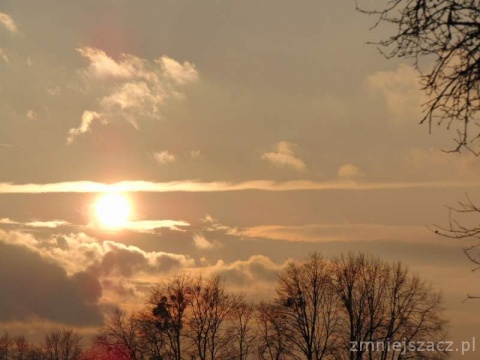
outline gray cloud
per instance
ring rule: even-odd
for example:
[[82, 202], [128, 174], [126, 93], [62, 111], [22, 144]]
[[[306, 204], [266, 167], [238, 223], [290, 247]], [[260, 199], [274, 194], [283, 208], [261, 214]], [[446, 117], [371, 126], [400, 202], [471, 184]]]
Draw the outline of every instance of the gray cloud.
[[98, 304], [101, 294], [101, 289], [97, 279], [86, 273], [79, 273], [74, 276], [68, 276], [65, 270], [60, 266], [49, 261], [25, 247], [8, 244], [0, 242], [0, 282], [2, 286], [2, 296], [0, 296], [0, 321], [29, 320], [33, 318], [39, 318], [65, 324], [84, 326], [101, 324], [102, 316]]

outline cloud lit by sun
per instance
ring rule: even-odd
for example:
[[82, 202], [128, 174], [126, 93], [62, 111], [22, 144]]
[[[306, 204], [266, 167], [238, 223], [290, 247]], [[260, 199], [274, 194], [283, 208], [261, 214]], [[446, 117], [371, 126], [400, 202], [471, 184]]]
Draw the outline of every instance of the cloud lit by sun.
[[96, 202], [94, 206], [96, 218], [101, 226], [107, 228], [121, 228], [127, 225], [131, 212], [131, 207], [129, 201], [126, 196], [120, 193], [108, 193], [101, 196]]

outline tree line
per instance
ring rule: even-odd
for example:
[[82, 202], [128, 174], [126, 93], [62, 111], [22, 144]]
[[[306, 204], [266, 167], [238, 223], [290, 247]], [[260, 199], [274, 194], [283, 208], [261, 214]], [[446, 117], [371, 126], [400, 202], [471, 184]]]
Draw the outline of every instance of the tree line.
[[[309, 360], [332, 359], [441, 359], [448, 355], [444, 352], [434, 349], [420, 351], [408, 344], [427, 341], [434, 343], [445, 339], [447, 325], [442, 308], [441, 295], [400, 263], [390, 263], [362, 254], [349, 254], [329, 259], [316, 252], [304, 260], [290, 262], [278, 277], [275, 297], [269, 301], [252, 302], [243, 295], [227, 291], [224, 281], [218, 276], [203, 277], [184, 274], [162, 281], [152, 289], [145, 305], [141, 311], [129, 314], [116, 310], [107, 317], [104, 324], [87, 347], [82, 347], [80, 337], [71, 330], [54, 331], [46, 335], [43, 344], [31, 346], [23, 336], [12, 338], [5, 334], [0, 340], [0, 360], [221, 360], [247, 360], [251, 359], [272, 360], [303, 359]], [[395, 347], [389, 345], [395, 342], [400, 345]]]

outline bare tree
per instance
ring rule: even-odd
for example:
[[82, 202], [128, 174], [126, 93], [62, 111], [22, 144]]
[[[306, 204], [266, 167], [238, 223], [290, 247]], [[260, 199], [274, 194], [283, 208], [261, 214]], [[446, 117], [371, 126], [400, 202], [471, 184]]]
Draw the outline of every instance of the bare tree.
[[285, 313], [282, 305], [262, 302], [257, 307], [257, 314], [256, 318], [258, 333], [257, 331], [258, 355], [261, 360], [287, 360], [292, 354], [292, 348], [291, 337], [288, 333], [290, 330], [287, 325], [287, 320], [284, 315]]
[[[345, 345], [345, 351], [350, 359], [399, 359], [403, 358], [416, 359], [441, 359], [447, 355], [435, 348], [428, 352], [408, 345], [423, 341], [437, 342], [444, 339], [446, 322], [443, 316], [440, 295], [433, 290], [416, 276], [409, 275], [407, 270], [402, 264], [390, 264], [362, 254], [356, 255], [350, 254], [335, 259], [334, 284], [342, 303], [342, 312], [347, 319], [344, 331], [347, 335]], [[395, 342], [402, 344], [401, 349], [396, 349], [389, 345]]]
[[227, 347], [231, 339], [227, 330], [227, 323], [237, 304], [236, 303], [234, 297], [226, 292], [223, 282], [218, 276], [213, 276], [207, 279], [200, 277], [196, 278], [192, 285], [192, 289], [191, 304], [187, 321], [188, 327], [187, 335], [195, 346], [190, 353], [199, 357], [202, 360], [213, 359], [221, 359], [226, 355]]
[[425, 113], [420, 123], [428, 123], [431, 130], [432, 124], [446, 125], [447, 129], [454, 127], [457, 133], [456, 146], [452, 151], [459, 151], [464, 148], [479, 154], [478, 148], [471, 144], [480, 137], [480, 131], [476, 128], [479, 124], [480, 96], [480, 7], [478, 1], [470, 0], [391, 0], [380, 10], [368, 10], [361, 6], [356, 7], [364, 13], [377, 16], [377, 21], [374, 27], [384, 24], [393, 25], [392, 35], [376, 43], [387, 58], [412, 58], [416, 67], [420, 71], [422, 87], [429, 99], [425, 104]]
[[186, 339], [185, 326], [186, 312], [191, 303], [192, 299], [191, 277], [187, 275], [181, 275], [172, 280], [166, 281], [154, 287], [150, 297], [149, 302], [153, 307], [152, 313], [155, 318], [155, 323], [159, 331], [163, 332], [166, 336], [168, 340], [166, 346], [169, 358], [176, 360], [182, 360], [187, 352], [187, 345], [184, 340]]
[[307, 360], [318, 360], [333, 357], [340, 335], [339, 331], [342, 319], [339, 315], [339, 303], [330, 276], [332, 269], [331, 263], [317, 253], [313, 253], [302, 263], [291, 262], [280, 275], [277, 291], [278, 296], [277, 302], [283, 306], [283, 314], [288, 330], [286, 334], [298, 352], [304, 355]]
[[[334, 285], [338, 296], [342, 304], [342, 311], [346, 319], [344, 334], [348, 336], [344, 338], [346, 347], [350, 348], [350, 344], [359, 344], [362, 342], [377, 340], [379, 334], [382, 330], [385, 312], [386, 311], [384, 300], [386, 296], [387, 288], [388, 269], [385, 270], [379, 260], [366, 258], [364, 255], [357, 255], [350, 254], [346, 256], [342, 256], [335, 260], [334, 275]], [[355, 351], [348, 351], [349, 359], [362, 359], [365, 351], [362, 347]]]
[[139, 328], [139, 335], [144, 353], [149, 360], [161, 360], [166, 359], [168, 354], [167, 351], [168, 338], [167, 333], [158, 328], [157, 318], [153, 316], [152, 311], [141, 311], [136, 316]]
[[229, 317], [230, 318], [228, 331], [230, 342], [228, 354], [229, 354], [228, 358], [239, 360], [247, 360], [253, 353], [256, 337], [257, 339], [257, 333], [254, 326], [255, 314], [254, 304], [246, 301], [240, 294], [233, 302], [234, 306], [233, 310]]
[[28, 341], [25, 336], [21, 335], [16, 337], [13, 340], [13, 352], [14, 356], [12, 358], [15, 360], [25, 360], [28, 358], [30, 351], [31, 347]]
[[45, 335], [44, 344], [44, 352], [48, 360], [80, 360], [82, 352], [81, 341], [81, 337], [71, 329], [64, 329], [62, 330], [55, 330]]
[[120, 360], [139, 360], [143, 359], [143, 349], [141, 345], [141, 340], [139, 334], [139, 324], [133, 315], [128, 315], [119, 309], [115, 309], [106, 319], [105, 323], [99, 334], [94, 339], [94, 343], [98, 348], [102, 348], [106, 354], [113, 354]]
[[13, 340], [9, 333], [5, 330], [0, 340], [0, 359], [3, 360], [9, 360], [12, 349], [13, 344]]
[[[462, 249], [468, 259], [474, 266], [473, 271], [476, 271], [480, 269], [480, 227], [478, 224], [478, 217], [480, 213], [480, 207], [474, 204], [468, 196], [466, 201], [458, 202], [457, 206], [453, 207], [449, 207], [449, 220], [447, 226], [434, 226], [433, 230], [438, 234], [445, 237], [457, 239], [472, 239], [475, 243]], [[476, 295], [467, 294], [467, 298], [472, 299], [479, 299], [480, 296]]]

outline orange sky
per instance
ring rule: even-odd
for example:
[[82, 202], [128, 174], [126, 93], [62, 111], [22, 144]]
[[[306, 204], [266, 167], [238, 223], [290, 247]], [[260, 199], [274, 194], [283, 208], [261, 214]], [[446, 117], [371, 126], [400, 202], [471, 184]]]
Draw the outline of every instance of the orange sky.
[[[477, 278], [461, 249], [475, 240], [458, 241], [437, 236], [428, 227], [448, 224], [448, 207], [464, 199], [466, 193], [475, 201], [480, 185], [480, 161], [471, 154], [447, 154], [440, 150], [453, 148], [452, 134], [438, 127], [429, 135], [427, 126], [418, 126], [424, 95], [420, 92], [417, 74], [409, 63], [384, 58], [365, 42], [383, 37], [388, 29], [369, 30], [373, 20], [355, 11], [355, 2], [297, 0], [293, 1], [175, 1], [88, 0], [80, 2], [5, 0], [0, 3], [0, 272], [4, 283], [0, 305], [0, 323], [18, 329], [61, 322], [87, 332], [100, 323], [104, 310], [115, 305], [130, 307], [141, 302], [144, 291], [158, 278], [183, 271], [224, 274], [230, 287], [270, 297], [275, 276], [288, 259], [300, 259], [314, 249], [329, 255], [358, 250], [405, 263], [444, 294], [446, 308], [452, 320], [452, 339], [471, 339], [480, 325], [477, 302], [464, 301], [467, 294], [478, 294]], [[128, 221], [118, 228], [101, 227], [95, 212], [95, 203], [104, 191], [125, 192], [131, 207]], [[27, 290], [44, 300], [39, 304], [26, 300], [20, 304], [14, 292], [25, 290], [21, 282], [8, 281], [8, 274], [17, 274], [30, 283], [47, 283], [76, 308], [74, 316], [53, 303], [47, 291], [39, 285]]]

